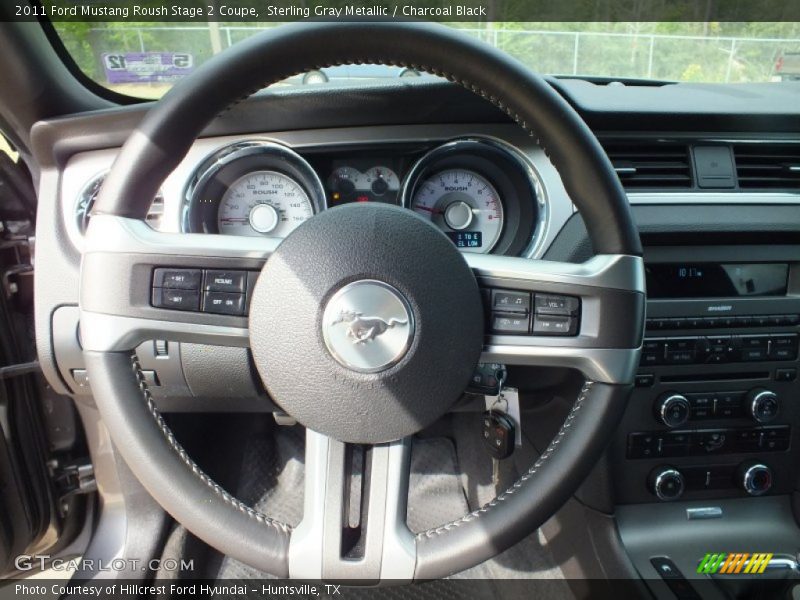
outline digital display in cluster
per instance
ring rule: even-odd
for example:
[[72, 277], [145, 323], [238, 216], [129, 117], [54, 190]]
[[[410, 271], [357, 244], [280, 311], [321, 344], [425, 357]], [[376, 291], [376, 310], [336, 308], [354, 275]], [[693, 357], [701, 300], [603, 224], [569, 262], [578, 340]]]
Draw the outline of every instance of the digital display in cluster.
[[482, 232], [478, 231], [453, 231], [449, 232], [445, 232], [448, 236], [458, 248], [478, 248], [482, 247]]

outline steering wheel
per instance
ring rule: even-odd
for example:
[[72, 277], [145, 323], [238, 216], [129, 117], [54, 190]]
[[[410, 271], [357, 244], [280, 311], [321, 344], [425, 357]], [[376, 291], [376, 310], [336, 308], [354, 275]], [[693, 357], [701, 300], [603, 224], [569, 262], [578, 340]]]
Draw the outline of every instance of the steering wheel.
[[[179, 523], [220, 552], [279, 577], [376, 582], [441, 578], [475, 565], [498, 554], [535, 530], [571, 496], [600, 456], [623, 411], [638, 362], [644, 322], [644, 273], [640, 244], [624, 192], [598, 141], [573, 109], [545, 81], [503, 53], [445, 27], [430, 24], [360, 23], [287, 25], [249, 39], [210, 60], [158, 101], [125, 143], [101, 191], [87, 234], [81, 274], [80, 325], [85, 359], [96, 403], [113, 442], [143, 486]], [[230, 105], [275, 82], [312, 69], [352, 63], [376, 63], [408, 67], [442, 76], [485, 98], [510, 116], [546, 150], [585, 222], [596, 255], [582, 265], [460, 252], [436, 227], [406, 209], [376, 204], [346, 206], [322, 212], [301, 224], [282, 243], [265, 238], [155, 232], [144, 223], [150, 200], [208, 123]], [[151, 398], [133, 351], [137, 345], [152, 338], [251, 348], [258, 372], [272, 399], [307, 428], [303, 521], [295, 529], [241, 503], [204, 474], [176, 441]], [[516, 483], [486, 505], [450, 523], [414, 535], [405, 525], [411, 436], [442, 416], [463, 393], [478, 361], [579, 369], [586, 381], [562, 427], [547, 448]], [[149, 301], [155, 267], [249, 270], [257, 279], [246, 318], [154, 308]], [[480, 286], [569, 295], [581, 298], [580, 331], [573, 337], [490, 335], [484, 327]], [[369, 483], [365, 489], [361, 554], [354, 558], [341, 554], [347, 445], [368, 443]], [[378, 319], [350, 327], [353, 316]]]

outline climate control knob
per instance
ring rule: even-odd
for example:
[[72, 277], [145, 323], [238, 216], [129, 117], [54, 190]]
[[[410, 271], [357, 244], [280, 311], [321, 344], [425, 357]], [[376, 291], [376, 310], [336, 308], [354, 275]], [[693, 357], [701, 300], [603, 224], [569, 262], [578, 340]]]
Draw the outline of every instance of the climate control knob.
[[650, 491], [662, 501], [670, 501], [678, 499], [683, 493], [685, 486], [683, 475], [678, 470], [668, 466], [663, 466], [655, 469], [651, 474], [649, 480]]
[[691, 410], [690, 404], [685, 396], [675, 393], [668, 393], [659, 398], [656, 404], [656, 417], [665, 425], [671, 428], [679, 427], [687, 422], [689, 418]]
[[766, 423], [771, 421], [777, 416], [780, 405], [777, 395], [772, 391], [762, 388], [756, 388], [748, 393], [746, 405], [749, 412], [753, 419], [760, 423]]
[[771, 469], [762, 463], [743, 465], [739, 470], [739, 481], [742, 488], [751, 496], [759, 496], [768, 492], [771, 488], [773, 484], [773, 474]]

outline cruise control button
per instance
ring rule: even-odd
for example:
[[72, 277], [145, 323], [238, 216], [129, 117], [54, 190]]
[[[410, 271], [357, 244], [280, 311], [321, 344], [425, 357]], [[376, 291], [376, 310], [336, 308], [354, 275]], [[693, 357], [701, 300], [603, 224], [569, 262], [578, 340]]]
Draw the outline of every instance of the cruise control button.
[[162, 288], [193, 290], [199, 290], [201, 281], [201, 271], [198, 269], [174, 269], [156, 268], [154, 272], [153, 287], [158, 288]]
[[502, 314], [493, 314], [492, 319], [492, 330], [494, 333], [527, 334], [529, 331], [529, 317], [526, 315]]
[[242, 315], [244, 312], [244, 295], [221, 292], [207, 291], [204, 295], [203, 312], [231, 315]]
[[526, 313], [530, 311], [531, 297], [529, 293], [525, 292], [498, 290], [492, 290], [492, 309], [504, 312], [515, 312]]
[[205, 282], [204, 287], [205, 291], [236, 293], [243, 293], [246, 287], [247, 273], [242, 271], [207, 270], [205, 273]]
[[191, 311], [195, 311], [199, 310], [199, 302], [200, 296], [198, 291], [177, 289], [159, 288], [153, 288], [152, 303], [154, 307]]

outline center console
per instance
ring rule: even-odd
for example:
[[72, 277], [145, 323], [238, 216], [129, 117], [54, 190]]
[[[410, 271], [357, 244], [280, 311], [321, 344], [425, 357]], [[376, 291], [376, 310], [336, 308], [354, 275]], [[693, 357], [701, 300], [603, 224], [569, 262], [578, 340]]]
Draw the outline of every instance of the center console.
[[800, 319], [800, 265], [791, 247], [769, 246], [648, 247], [645, 255], [648, 293], [646, 336], [635, 389], [611, 450], [617, 505], [788, 494], [796, 487], [799, 452], [800, 410], [798, 406], [798, 338]]

